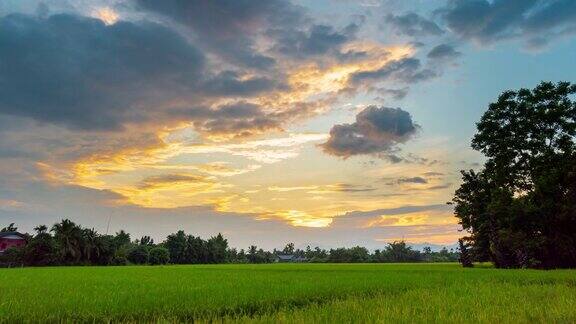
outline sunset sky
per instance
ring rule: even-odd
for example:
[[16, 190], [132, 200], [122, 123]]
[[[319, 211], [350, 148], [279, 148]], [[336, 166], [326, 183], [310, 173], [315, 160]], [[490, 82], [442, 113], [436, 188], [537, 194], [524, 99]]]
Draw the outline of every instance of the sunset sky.
[[362, 245], [376, 249], [393, 240], [449, 246], [463, 235], [447, 203], [460, 182], [458, 170], [480, 168], [483, 157], [468, 146], [480, 116], [503, 90], [535, 86], [541, 81], [576, 81], [576, 1], [570, 0], [298, 0], [44, 0], [0, 0], [0, 226], [15, 222], [23, 232], [67, 218], [103, 233], [125, 229], [135, 238], [147, 234], [159, 241], [178, 229], [205, 237], [221, 232], [239, 249], [254, 244], [270, 249], [290, 242], [328, 247]]

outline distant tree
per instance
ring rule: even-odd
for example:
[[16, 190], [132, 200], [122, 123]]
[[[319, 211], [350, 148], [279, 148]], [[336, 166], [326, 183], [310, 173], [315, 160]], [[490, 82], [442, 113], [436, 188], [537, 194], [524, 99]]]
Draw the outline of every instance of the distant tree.
[[37, 234], [31, 238], [24, 249], [24, 261], [26, 265], [37, 266], [44, 266], [57, 264], [58, 260], [58, 251], [56, 243], [54, 239], [47, 231], [47, 226], [41, 225], [34, 228]]
[[295, 250], [295, 246], [294, 243], [289, 243], [288, 242], [282, 251], [283, 254], [290, 255], [294, 254]]
[[111, 263], [114, 258], [116, 254], [116, 250], [114, 241], [114, 237], [110, 235], [100, 235], [96, 238], [95, 245], [95, 253], [93, 256], [93, 263], [100, 265], [107, 265]]
[[355, 263], [370, 262], [370, 256], [368, 250], [363, 247], [357, 246], [350, 248], [343, 248], [331, 249], [328, 256], [328, 262], [339, 263]]
[[150, 250], [149, 261], [149, 263], [153, 265], [161, 265], [166, 264], [170, 262], [170, 254], [169, 250], [163, 247], [155, 247]]
[[428, 262], [432, 261], [432, 251], [431, 247], [427, 246], [423, 248], [422, 254], [423, 260]]
[[135, 245], [129, 250], [127, 258], [131, 263], [136, 264], [144, 264], [148, 263], [149, 259], [149, 249], [147, 246], [143, 245]]
[[185, 258], [185, 253], [187, 249], [190, 245], [186, 243], [188, 239], [184, 231], [179, 230], [177, 233], [169, 235], [163, 245], [168, 249], [170, 255], [170, 259], [172, 263], [178, 264], [185, 263], [186, 259]]
[[114, 243], [117, 249], [128, 246], [129, 245], [131, 241], [130, 236], [131, 235], [127, 233], [123, 230], [119, 230], [114, 237]]
[[488, 110], [477, 125], [478, 131], [472, 142], [472, 147], [486, 155], [486, 163], [481, 171], [462, 171], [462, 185], [456, 192], [453, 200], [456, 215], [465, 230], [470, 233], [471, 255], [476, 260], [491, 260], [498, 267], [540, 267], [545, 268], [576, 267], [576, 102], [572, 99], [576, 93], [576, 86], [566, 82], [557, 83], [543, 82], [535, 88], [503, 92], [495, 103], [490, 104]]
[[385, 249], [384, 253], [386, 258], [388, 262], [416, 262], [421, 260], [421, 256], [419, 251], [414, 250], [403, 241], [395, 241], [388, 244]]
[[248, 252], [247, 258], [250, 263], [269, 263], [274, 261], [275, 260], [275, 256], [273, 253], [264, 251], [262, 248], [258, 249], [257, 246], [253, 245], [249, 247]]
[[192, 235], [186, 235], [184, 253], [178, 263], [185, 263], [189, 264], [191, 263], [195, 264], [198, 263], [213, 263], [211, 257], [211, 253], [208, 246], [207, 242], [200, 237], [196, 237]]
[[18, 228], [14, 226], [16, 225], [13, 223], [9, 224], [8, 226], [1, 229], [0, 232], [15, 232], [19, 229]]
[[47, 232], [48, 228], [46, 225], [39, 225], [35, 227], [34, 228], [34, 229], [37, 233], [37, 235], [43, 234]]
[[208, 252], [208, 263], [223, 263], [227, 262], [227, 256], [228, 242], [220, 232], [217, 236], [212, 237], [207, 241], [206, 245]]
[[25, 265], [25, 250], [20, 247], [11, 247], [4, 251], [0, 256], [0, 265], [7, 267], [20, 267]]
[[82, 249], [83, 259], [87, 262], [92, 263], [99, 253], [98, 248], [97, 242], [99, 234], [93, 229], [89, 229], [85, 228], [86, 229], [82, 229]]
[[122, 256], [115, 256], [111, 259], [110, 264], [110, 265], [115, 266], [124, 266], [128, 265], [128, 261], [126, 257]]
[[137, 240], [136, 244], [147, 246], [154, 246], [154, 240], [149, 236], [142, 236], [141, 239]]
[[77, 263], [82, 259], [83, 237], [82, 229], [73, 222], [68, 219], [64, 219], [59, 223], [53, 225], [52, 230], [59, 252], [60, 259], [65, 263]]

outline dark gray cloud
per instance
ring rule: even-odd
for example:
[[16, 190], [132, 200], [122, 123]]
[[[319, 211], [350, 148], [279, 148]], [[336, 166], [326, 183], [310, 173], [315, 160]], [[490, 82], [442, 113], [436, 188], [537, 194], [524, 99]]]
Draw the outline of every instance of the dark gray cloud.
[[282, 89], [287, 91], [288, 87], [282, 81], [268, 78], [266, 77], [252, 77], [245, 79], [236, 71], [225, 71], [207, 80], [201, 86], [203, 94], [220, 97], [237, 97], [235, 96], [245, 97], [257, 95], [265, 92]]
[[434, 205], [410, 206], [404, 206], [395, 208], [372, 210], [374, 211], [355, 211], [346, 213], [345, 216], [350, 217], [369, 217], [385, 215], [399, 215], [419, 212], [433, 210], [441, 210], [450, 211], [454, 208], [445, 204], [436, 204]]
[[405, 184], [426, 184], [429, 182], [426, 178], [418, 176], [413, 176], [415, 177], [410, 177], [390, 178], [385, 178], [381, 180], [386, 181], [388, 181], [384, 184], [391, 186]]
[[525, 19], [523, 28], [530, 32], [536, 32], [548, 30], [558, 26], [569, 25], [576, 28], [576, 3], [572, 0], [558, 0], [556, 1], [547, 1], [546, 4], [541, 7]]
[[201, 106], [181, 109], [172, 111], [171, 114], [176, 117], [191, 120], [196, 130], [202, 133], [211, 134], [234, 134], [238, 137], [243, 137], [253, 135], [268, 130], [280, 130], [281, 126], [289, 116], [279, 113], [266, 113], [260, 105], [241, 101], [239, 102], [217, 106], [212, 108]]
[[341, 183], [337, 185], [337, 190], [341, 192], [355, 193], [359, 193], [375, 191], [378, 189], [368, 186], [357, 185], [353, 184]]
[[350, 24], [341, 31], [336, 31], [333, 27], [325, 25], [313, 25], [307, 31], [295, 30], [291, 29], [285, 30], [275, 30], [268, 33], [277, 39], [277, 43], [274, 50], [282, 54], [294, 57], [307, 57], [313, 55], [322, 55], [333, 51], [344, 58], [349, 59], [349, 56], [357, 55], [360, 53], [347, 53], [341, 54], [339, 51], [340, 47], [354, 38], [359, 26], [356, 24]]
[[526, 40], [528, 46], [543, 46], [551, 39], [576, 32], [576, 2], [572, 0], [496, 0], [492, 1], [484, 0], [451, 0], [446, 7], [440, 8], [438, 12], [452, 32], [464, 39], [470, 39], [481, 44], [490, 44], [503, 39], [520, 38]]
[[393, 108], [369, 106], [357, 115], [355, 123], [338, 125], [333, 126], [330, 132], [330, 136], [327, 142], [321, 145], [325, 153], [345, 158], [356, 155], [369, 154], [377, 154], [384, 155], [394, 153], [397, 144], [404, 143], [414, 136], [419, 128], [412, 120], [411, 114], [399, 108]]
[[364, 84], [369, 84], [374, 82], [387, 81], [394, 81], [407, 84], [421, 82], [436, 77], [437, 73], [429, 69], [423, 68], [419, 59], [413, 58], [404, 58], [393, 62], [392, 62], [377, 70], [356, 72], [350, 76], [349, 83], [353, 87]]
[[432, 186], [424, 189], [427, 190], [437, 190], [450, 188], [452, 185], [452, 183], [445, 183], [447, 184], [443, 184]]
[[441, 44], [436, 46], [429, 51], [427, 55], [428, 58], [436, 60], [453, 60], [461, 56], [463, 54], [462, 53], [456, 50], [453, 46], [446, 44]]
[[411, 12], [403, 15], [398, 15], [388, 14], [385, 18], [385, 23], [391, 26], [398, 35], [402, 35], [414, 37], [431, 36], [438, 36], [443, 34], [444, 32], [436, 23], [421, 16], [415, 13]]
[[178, 34], [158, 24], [121, 22], [107, 26], [100, 20], [64, 14], [43, 18], [13, 14], [0, 18], [0, 113], [29, 117], [40, 121], [64, 125], [72, 128], [102, 130], [118, 129], [126, 121], [136, 121], [148, 118], [147, 108], [186, 93], [201, 80], [205, 65], [205, 57]]
[[429, 182], [424, 178], [422, 177], [408, 177], [406, 178], [401, 178], [397, 180], [397, 183], [410, 183], [421, 184], [425, 184]]
[[408, 87], [403, 87], [405, 88], [396, 89], [382, 88], [374, 90], [382, 97], [379, 98], [383, 101], [385, 101], [387, 97], [390, 97], [395, 100], [399, 100], [403, 99], [407, 96], [409, 89]]
[[[0, 114], [27, 117], [45, 123], [61, 125], [71, 129], [106, 131], [119, 130], [127, 123], [162, 122], [185, 116], [204, 132], [213, 131], [220, 133], [239, 131], [243, 136], [258, 130], [277, 129], [282, 122], [281, 115], [266, 116], [259, 107], [247, 105], [242, 102], [221, 107], [212, 107], [202, 102], [211, 98], [232, 97], [245, 98], [271, 91], [288, 89], [283, 81], [261, 76], [247, 76], [237, 71], [225, 71], [211, 76], [207, 60], [203, 54], [175, 31], [154, 23], [146, 22], [135, 23], [121, 22], [108, 26], [96, 19], [66, 14], [50, 16], [46, 18], [16, 14], [0, 17]], [[172, 105], [173, 100], [180, 100], [180, 106], [200, 103], [196, 108], [186, 109]]]
[[138, 6], [144, 10], [156, 13], [190, 27], [195, 37], [197, 37], [201, 44], [227, 61], [248, 67], [262, 69], [271, 67], [275, 63], [274, 59], [259, 52], [256, 47], [255, 36], [264, 33], [272, 26], [277, 29], [289, 29], [303, 24], [306, 19], [303, 9], [286, 0], [268, 0], [264, 1], [244, 0], [215, 0], [211, 1], [199, 0], [135, 0]]

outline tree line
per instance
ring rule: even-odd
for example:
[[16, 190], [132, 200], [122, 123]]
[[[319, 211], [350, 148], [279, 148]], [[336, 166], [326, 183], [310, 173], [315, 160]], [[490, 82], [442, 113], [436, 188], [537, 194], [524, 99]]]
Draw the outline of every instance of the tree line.
[[[9, 267], [20, 266], [113, 265], [126, 265], [130, 264], [141, 265], [183, 264], [268, 263], [276, 262], [280, 256], [290, 256], [299, 262], [322, 262], [345, 263], [368, 262], [453, 262], [458, 260], [459, 252], [444, 248], [436, 253], [428, 247], [421, 251], [414, 250], [403, 241], [389, 243], [384, 249], [371, 252], [363, 247], [341, 248], [325, 250], [318, 247], [301, 249], [295, 248], [294, 243], [289, 243], [281, 250], [266, 251], [253, 245], [246, 249], [231, 248], [226, 238], [221, 234], [206, 239], [188, 234], [181, 230], [167, 236], [163, 242], [157, 243], [148, 235], [132, 240], [130, 234], [122, 230], [112, 235], [103, 235], [92, 229], [82, 227], [67, 219], [65, 219], [49, 228], [44, 225], [36, 226], [33, 234], [24, 234], [27, 243], [23, 246], [10, 248], [0, 255], [0, 265]], [[18, 230], [13, 223], [0, 232], [14, 232]]]

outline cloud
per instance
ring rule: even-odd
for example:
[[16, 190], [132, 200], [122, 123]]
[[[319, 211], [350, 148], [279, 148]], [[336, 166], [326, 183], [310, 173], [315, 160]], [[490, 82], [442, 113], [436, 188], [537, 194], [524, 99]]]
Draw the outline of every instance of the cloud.
[[376, 89], [376, 91], [380, 96], [381, 94], [380, 100], [385, 101], [387, 97], [390, 97], [395, 100], [399, 100], [404, 99], [407, 95], [409, 90], [408, 86], [403, 88], [397, 89], [392, 89], [384, 88]]
[[434, 60], [445, 60], [443, 61], [453, 60], [461, 56], [463, 54], [462, 53], [455, 50], [453, 46], [446, 44], [441, 44], [439, 45], [438, 45], [433, 48], [428, 52], [427, 57]]
[[238, 137], [249, 136], [271, 130], [280, 130], [282, 124], [314, 113], [315, 103], [297, 104], [282, 102], [282, 107], [274, 107], [274, 102], [266, 101], [267, 107], [246, 100], [261, 100], [278, 92], [290, 92], [281, 72], [272, 77], [241, 71], [216, 69], [203, 52], [175, 30], [156, 23], [145, 21], [132, 22], [120, 21], [106, 25], [102, 20], [70, 14], [60, 14], [44, 17], [16, 14], [10, 14], [0, 19], [0, 82], [0, 114], [27, 117], [43, 123], [55, 124], [79, 131], [122, 131], [130, 124], [151, 124], [157, 127], [179, 124], [187, 121], [198, 127], [198, 131], [206, 135], [213, 132], [217, 135], [229, 134]]
[[334, 227], [349, 226], [357, 226], [373, 220], [391, 216], [405, 215], [410, 214], [426, 212], [443, 213], [447, 213], [453, 210], [452, 206], [444, 204], [434, 204], [432, 205], [422, 205], [416, 206], [410, 205], [393, 208], [387, 208], [365, 211], [354, 211], [348, 212], [341, 216], [335, 218], [333, 224]]
[[372, 192], [378, 189], [372, 187], [366, 186], [357, 185], [353, 184], [341, 183], [336, 185], [336, 189], [340, 192], [355, 193]]
[[255, 36], [265, 33], [272, 26], [278, 29], [287, 29], [303, 24], [307, 19], [302, 8], [284, 0], [250, 1], [252, 0], [218, 0], [210, 1], [188, 0], [136, 0], [137, 5], [142, 9], [166, 17], [190, 28], [193, 34], [206, 49], [214, 53], [228, 62], [252, 68], [261, 69], [269, 68], [276, 63], [275, 59], [258, 51]]
[[397, 183], [401, 184], [404, 183], [425, 184], [429, 182], [425, 178], [421, 177], [409, 177], [407, 178], [401, 178], [397, 180]]
[[445, 184], [444, 184], [428, 187], [423, 190], [437, 190], [450, 188], [452, 185], [452, 183], [447, 183]]
[[410, 57], [396, 60], [378, 69], [374, 70], [361, 71], [351, 74], [349, 81], [350, 86], [358, 86], [364, 84], [369, 84], [374, 82], [389, 81], [394, 81], [407, 84], [415, 83], [428, 80], [437, 76], [437, 73], [429, 69], [422, 69], [421, 63], [419, 59]]
[[234, 103], [221, 105], [213, 108], [199, 107], [186, 108], [177, 110], [171, 113], [177, 116], [190, 119], [197, 131], [208, 135], [229, 134], [235, 134], [236, 137], [243, 137], [270, 130], [281, 130], [281, 124], [285, 121], [282, 114], [266, 113], [261, 106], [243, 101]]
[[391, 26], [396, 33], [396, 34], [401, 35], [414, 37], [431, 36], [438, 36], [443, 34], [444, 32], [436, 23], [430, 20], [426, 19], [415, 13], [411, 12], [403, 15], [398, 15], [388, 14], [385, 18], [385, 23]]
[[238, 97], [255, 96], [270, 91], [281, 89], [286, 90], [288, 86], [277, 80], [265, 77], [251, 77], [245, 78], [236, 71], [224, 71], [205, 81], [202, 85], [202, 93], [206, 95], [221, 97]]
[[277, 38], [278, 43], [275, 45], [274, 50], [281, 54], [293, 57], [305, 57], [317, 55], [323, 55], [332, 51], [338, 54], [341, 47], [355, 38], [355, 35], [359, 27], [357, 24], [350, 24], [340, 32], [336, 31], [333, 27], [325, 25], [314, 25], [310, 27], [308, 31], [292, 30], [294, 29], [286, 30], [273, 31], [269, 33]]
[[29, 117], [42, 122], [54, 123], [76, 129], [101, 130], [112, 130], [121, 128], [124, 123], [152, 118], [149, 110], [172, 99], [183, 95], [200, 80], [206, 63], [202, 53], [173, 31], [155, 23], [139, 23], [121, 22], [106, 26], [101, 20], [65, 14], [54, 15], [47, 18], [13, 14], [0, 18], [0, 85], [0, 113]]
[[197, 175], [189, 174], [166, 174], [162, 175], [152, 176], [143, 179], [138, 188], [144, 190], [148, 190], [161, 188], [168, 187], [179, 184], [213, 184], [213, 181], [206, 177]]
[[494, 43], [501, 40], [519, 38], [525, 40], [527, 46], [543, 46], [551, 39], [566, 35], [576, 33], [576, 2], [569, 0], [497, 0], [493, 1], [481, 0], [451, 0], [449, 4], [437, 11], [446, 23], [451, 32], [463, 39], [469, 39], [484, 45]]
[[335, 184], [321, 186], [317, 186], [311, 190], [306, 193], [321, 195], [336, 193], [362, 193], [375, 191], [378, 189], [373, 187], [364, 185], [351, 184], [347, 183], [339, 183]]
[[320, 145], [325, 153], [339, 157], [348, 158], [355, 155], [376, 154], [388, 154], [393, 153], [398, 144], [404, 143], [410, 139], [415, 135], [419, 128], [412, 120], [411, 114], [399, 108], [393, 108], [369, 106], [357, 115], [355, 123], [349, 124], [343, 124], [332, 127], [328, 141]]

